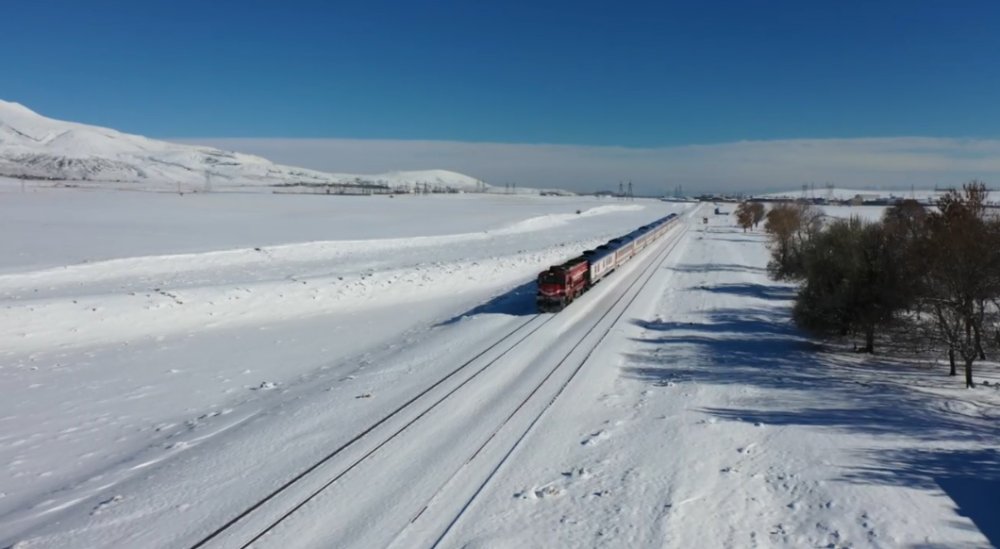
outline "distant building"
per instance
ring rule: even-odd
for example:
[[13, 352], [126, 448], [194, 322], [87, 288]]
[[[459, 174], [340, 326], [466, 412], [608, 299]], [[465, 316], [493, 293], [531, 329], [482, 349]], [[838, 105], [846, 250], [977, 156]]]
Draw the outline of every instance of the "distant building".
[[880, 200], [881, 199], [880, 195], [876, 194], [857, 194], [847, 202], [851, 205], [858, 206], [868, 203]]

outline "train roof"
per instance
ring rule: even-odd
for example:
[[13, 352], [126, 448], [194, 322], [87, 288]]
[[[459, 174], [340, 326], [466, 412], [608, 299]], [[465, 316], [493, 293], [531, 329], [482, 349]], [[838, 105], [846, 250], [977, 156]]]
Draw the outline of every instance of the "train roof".
[[616, 250], [631, 243], [635, 239], [628, 235], [618, 237], [609, 241], [607, 245], [609, 249]]
[[598, 260], [608, 255], [612, 254], [614, 250], [610, 249], [606, 245], [602, 245], [595, 249], [584, 252], [584, 256], [589, 258], [592, 260]]
[[581, 255], [573, 258], [562, 263], [557, 265], [553, 265], [541, 273], [556, 271], [567, 271], [575, 267], [581, 263], [586, 263], [587, 259]]

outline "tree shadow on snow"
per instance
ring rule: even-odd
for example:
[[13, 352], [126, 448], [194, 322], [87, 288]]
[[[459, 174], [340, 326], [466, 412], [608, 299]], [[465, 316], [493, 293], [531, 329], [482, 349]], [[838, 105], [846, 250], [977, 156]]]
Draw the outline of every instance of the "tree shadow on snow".
[[747, 233], [739, 237], [728, 238], [712, 236], [710, 240], [714, 241], [737, 242], [739, 243], [754, 242], [763, 242], [768, 240], [767, 236], [757, 233]]
[[635, 324], [655, 335], [635, 340], [653, 346], [649, 352], [632, 354], [629, 358], [633, 365], [622, 369], [625, 376], [660, 384], [689, 381], [725, 384], [750, 384], [773, 388], [793, 388], [809, 382], [797, 367], [804, 352], [814, 347], [794, 326], [778, 317], [774, 312], [763, 309], [717, 309], [710, 313], [710, 322], [702, 323], [633, 320]]
[[706, 230], [703, 232], [718, 234], [728, 234], [732, 233], [745, 234], [750, 234], [744, 232], [742, 228], [734, 225], [711, 225], [707, 226], [701, 226]]
[[775, 425], [810, 425], [868, 434], [901, 434], [920, 440], [979, 440], [985, 435], [1000, 436], [1000, 428], [962, 415], [931, 408], [928, 395], [899, 384], [835, 371], [852, 367], [836, 355], [823, 353], [787, 319], [787, 308], [775, 310], [757, 309], [719, 309], [709, 313], [709, 323], [694, 323], [633, 321], [657, 335], [636, 340], [651, 345], [649, 352], [634, 353], [628, 357], [632, 365], [622, 368], [624, 376], [660, 385], [681, 382], [746, 386], [789, 391], [776, 401], [774, 395], [744, 408], [708, 408], [703, 411], [716, 417]]
[[766, 268], [759, 267], [741, 264], [713, 264], [702, 263], [698, 264], [692, 264], [676, 265], [668, 269], [679, 272], [692, 273], [715, 272], [746, 272], [751, 273], [766, 274]]
[[753, 283], [733, 283], [729, 284], [717, 284], [713, 286], [700, 286], [691, 288], [719, 294], [726, 294], [763, 299], [778, 300], [789, 300], [794, 298], [795, 294], [795, 289], [789, 286], [757, 284]]
[[497, 295], [485, 302], [471, 309], [439, 323], [435, 326], [443, 326], [453, 324], [464, 318], [481, 314], [502, 314], [514, 316], [524, 316], [533, 315], [538, 313], [536, 301], [537, 291], [537, 283], [534, 279], [504, 293]]
[[750, 396], [738, 407], [700, 409], [707, 414], [730, 421], [759, 422], [766, 425], [798, 425], [873, 435], [902, 436], [922, 448], [867, 451], [862, 465], [853, 467], [841, 480], [943, 490], [957, 504], [957, 512], [971, 519], [991, 543], [1000, 546], [1000, 449], [926, 449], [927, 443], [972, 443], [1000, 440], [1000, 425], [986, 417], [976, 417], [942, 408], [940, 398], [923, 392], [904, 381], [906, 375], [925, 377], [928, 372], [887, 370], [891, 379], [881, 380], [875, 366], [860, 367], [852, 357], [823, 352], [788, 321], [788, 309], [747, 309], [720, 309], [710, 312], [706, 323], [633, 321], [647, 330], [648, 337], [636, 339], [650, 348], [630, 355], [623, 376], [662, 386], [686, 382], [722, 385], [735, 385], [779, 390], [757, 398]]
[[993, 546], [1000, 546], [1000, 452], [997, 448], [966, 449], [934, 449], [912, 448], [910, 449], [873, 450], [866, 453], [865, 461], [871, 463], [845, 475], [845, 480], [863, 484], [877, 484], [903, 486], [921, 489], [941, 489], [956, 503], [958, 514], [968, 517]]

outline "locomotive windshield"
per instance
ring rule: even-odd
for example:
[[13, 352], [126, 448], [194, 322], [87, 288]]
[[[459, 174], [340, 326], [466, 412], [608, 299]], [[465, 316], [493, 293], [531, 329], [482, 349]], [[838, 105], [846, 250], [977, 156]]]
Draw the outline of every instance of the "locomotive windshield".
[[540, 283], [545, 284], [560, 284], [563, 282], [563, 278], [562, 273], [550, 271], [545, 271], [547, 272], [542, 273], [539, 279]]

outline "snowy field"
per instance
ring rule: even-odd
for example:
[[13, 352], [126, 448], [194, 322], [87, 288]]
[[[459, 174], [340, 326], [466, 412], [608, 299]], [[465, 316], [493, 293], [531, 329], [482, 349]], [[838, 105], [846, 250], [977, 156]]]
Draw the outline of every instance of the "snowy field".
[[237, 193], [184, 194], [48, 188], [31, 181], [23, 193], [18, 180], [0, 178], [0, 228], [5, 236], [0, 242], [0, 272], [27, 268], [52, 267], [103, 260], [317, 242], [464, 235], [498, 230], [517, 231], [534, 230], [528, 225], [513, 227], [516, 222], [528, 220], [543, 229], [546, 223], [560, 224], [560, 219], [537, 219], [552, 214], [574, 214], [575, 210], [622, 204], [612, 199], [566, 198], [498, 195], [374, 196], [274, 195], [267, 189]]
[[[1000, 395], [996, 365], [978, 370], [991, 385], [967, 392], [938, 365], [838, 354], [810, 342], [789, 321], [790, 287], [767, 280], [764, 235], [735, 230], [731, 217], [715, 216], [693, 204], [520, 196], [344, 197], [238, 194], [184, 195], [54, 189], [23, 193], [14, 181], [0, 187], [0, 338], [0, 547], [426, 547], [987, 547], [1000, 542]], [[535, 315], [533, 278], [542, 268], [676, 210], [685, 214], [668, 236], [557, 315]]]

